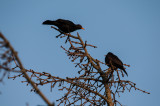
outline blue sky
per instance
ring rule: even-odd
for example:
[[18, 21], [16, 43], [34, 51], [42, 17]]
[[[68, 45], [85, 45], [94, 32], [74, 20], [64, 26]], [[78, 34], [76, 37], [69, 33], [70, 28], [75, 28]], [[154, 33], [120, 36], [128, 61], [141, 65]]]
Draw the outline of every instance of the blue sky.
[[[51, 26], [45, 26], [41, 23], [46, 20], [52, 20], [60, 18], [72, 20], [74, 23], [81, 24], [86, 30], [78, 30], [79, 33], [83, 40], [87, 40], [91, 44], [95, 45], [99, 48], [94, 49], [92, 48], [88, 48], [89, 53], [94, 57], [104, 62], [104, 56], [109, 51], [115, 54], [125, 63], [131, 65], [127, 70], [129, 76], [125, 78], [136, 83], [138, 87], [151, 93], [150, 95], [137, 91], [127, 92], [123, 94], [118, 99], [123, 105], [130, 106], [159, 106], [160, 84], [159, 86], [160, 76], [159, 65], [160, 55], [160, 5], [160, 0], [99, 0], [101, 1], [94, 0], [90, 1], [84, 0], [74, 1], [76, 0], [50, 0], [46, 1], [42, 0], [16, 0], [12, 1], [6, 0], [0, 0], [0, 30], [6, 37], [17, 51], [26, 69], [32, 69], [39, 72], [48, 72], [53, 75], [65, 78], [66, 76], [71, 77], [77, 75], [77, 71], [72, 63], [60, 47], [61, 45], [65, 45], [64, 40], [54, 38], [59, 33], [49, 27]], [[19, 82], [25, 79], [8, 80], [6, 77], [5, 84], [0, 84], [2, 95], [0, 95], [0, 104], [4, 106], [23, 106], [28, 102], [30, 106], [34, 106], [38, 104], [45, 104], [39, 96], [32, 92], [30, 92], [31, 87]], [[50, 101], [54, 101], [62, 96], [64, 92], [59, 92], [56, 87], [52, 93], [49, 86], [50, 85], [41, 87], [42, 91], [46, 94]], [[75, 35], [77, 31], [71, 34]]]

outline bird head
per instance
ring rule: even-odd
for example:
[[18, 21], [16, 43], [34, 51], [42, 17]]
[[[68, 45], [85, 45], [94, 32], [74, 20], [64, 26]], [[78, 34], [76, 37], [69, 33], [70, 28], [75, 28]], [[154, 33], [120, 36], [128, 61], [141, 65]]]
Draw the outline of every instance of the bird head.
[[79, 24], [77, 24], [77, 28], [80, 29], [86, 30]]

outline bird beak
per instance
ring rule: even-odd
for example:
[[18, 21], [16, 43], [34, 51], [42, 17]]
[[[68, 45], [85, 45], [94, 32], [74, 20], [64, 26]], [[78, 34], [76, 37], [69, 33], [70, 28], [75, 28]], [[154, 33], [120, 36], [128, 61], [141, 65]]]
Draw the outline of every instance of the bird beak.
[[83, 27], [81, 29], [85, 30]]

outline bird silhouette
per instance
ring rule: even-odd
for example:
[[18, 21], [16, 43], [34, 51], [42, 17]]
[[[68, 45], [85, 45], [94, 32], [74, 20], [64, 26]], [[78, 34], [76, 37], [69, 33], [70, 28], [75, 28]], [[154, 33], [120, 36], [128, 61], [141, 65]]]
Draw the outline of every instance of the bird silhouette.
[[128, 77], [128, 75], [124, 67], [123, 68], [123, 63], [122, 62], [117, 56], [110, 52], [109, 51], [105, 58], [105, 62], [109, 68], [110, 67], [112, 70], [116, 70], [118, 68], [124, 71], [124, 72]]
[[65, 33], [69, 33], [79, 29], [85, 29], [79, 24], [75, 24], [71, 21], [62, 19], [58, 19], [54, 21], [48, 20], [44, 21], [42, 24], [47, 25], [54, 25], [58, 27], [61, 31]]

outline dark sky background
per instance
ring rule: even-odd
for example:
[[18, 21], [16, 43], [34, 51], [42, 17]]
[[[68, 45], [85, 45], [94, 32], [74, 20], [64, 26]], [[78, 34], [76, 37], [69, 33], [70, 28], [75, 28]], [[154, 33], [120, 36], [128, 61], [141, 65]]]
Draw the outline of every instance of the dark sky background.
[[[54, 38], [59, 33], [48, 26], [42, 25], [42, 22], [49, 19], [54, 20], [59, 18], [72, 20], [74, 23], [81, 24], [86, 30], [79, 30], [72, 33], [74, 36], [78, 31], [83, 40], [87, 40], [91, 44], [95, 45], [99, 48], [88, 48], [89, 53], [94, 57], [104, 62], [104, 55], [110, 51], [117, 55], [124, 63], [131, 65], [127, 70], [129, 76], [124, 79], [130, 80], [136, 83], [137, 87], [152, 93], [149, 95], [136, 90], [122, 94], [120, 98], [116, 98], [124, 105], [129, 106], [160, 106], [159, 98], [160, 92], [160, 83], [159, 85], [160, 77], [159, 63], [160, 57], [160, 1], [158, 0], [86, 0], [36, 0], [0, 0], [0, 30], [6, 37], [17, 51], [25, 67], [25, 68], [34, 70], [40, 72], [44, 71], [63, 78], [67, 77], [73, 77], [77, 75], [77, 70], [60, 47], [61, 45], [65, 45], [64, 40]], [[25, 80], [22, 78], [18, 78], [15, 80], [10, 80], [6, 78], [4, 84], [0, 83], [0, 90], [2, 93], [0, 96], [0, 105], [5, 106], [23, 106], [27, 103], [31, 106], [35, 106], [39, 104], [45, 104], [41, 98], [33, 92], [30, 92], [31, 87], [20, 82]], [[58, 91], [57, 87], [50, 93], [50, 85], [47, 85], [40, 88], [52, 102], [61, 97], [65, 92]], [[104, 69], [109, 67], [105, 66]]]

